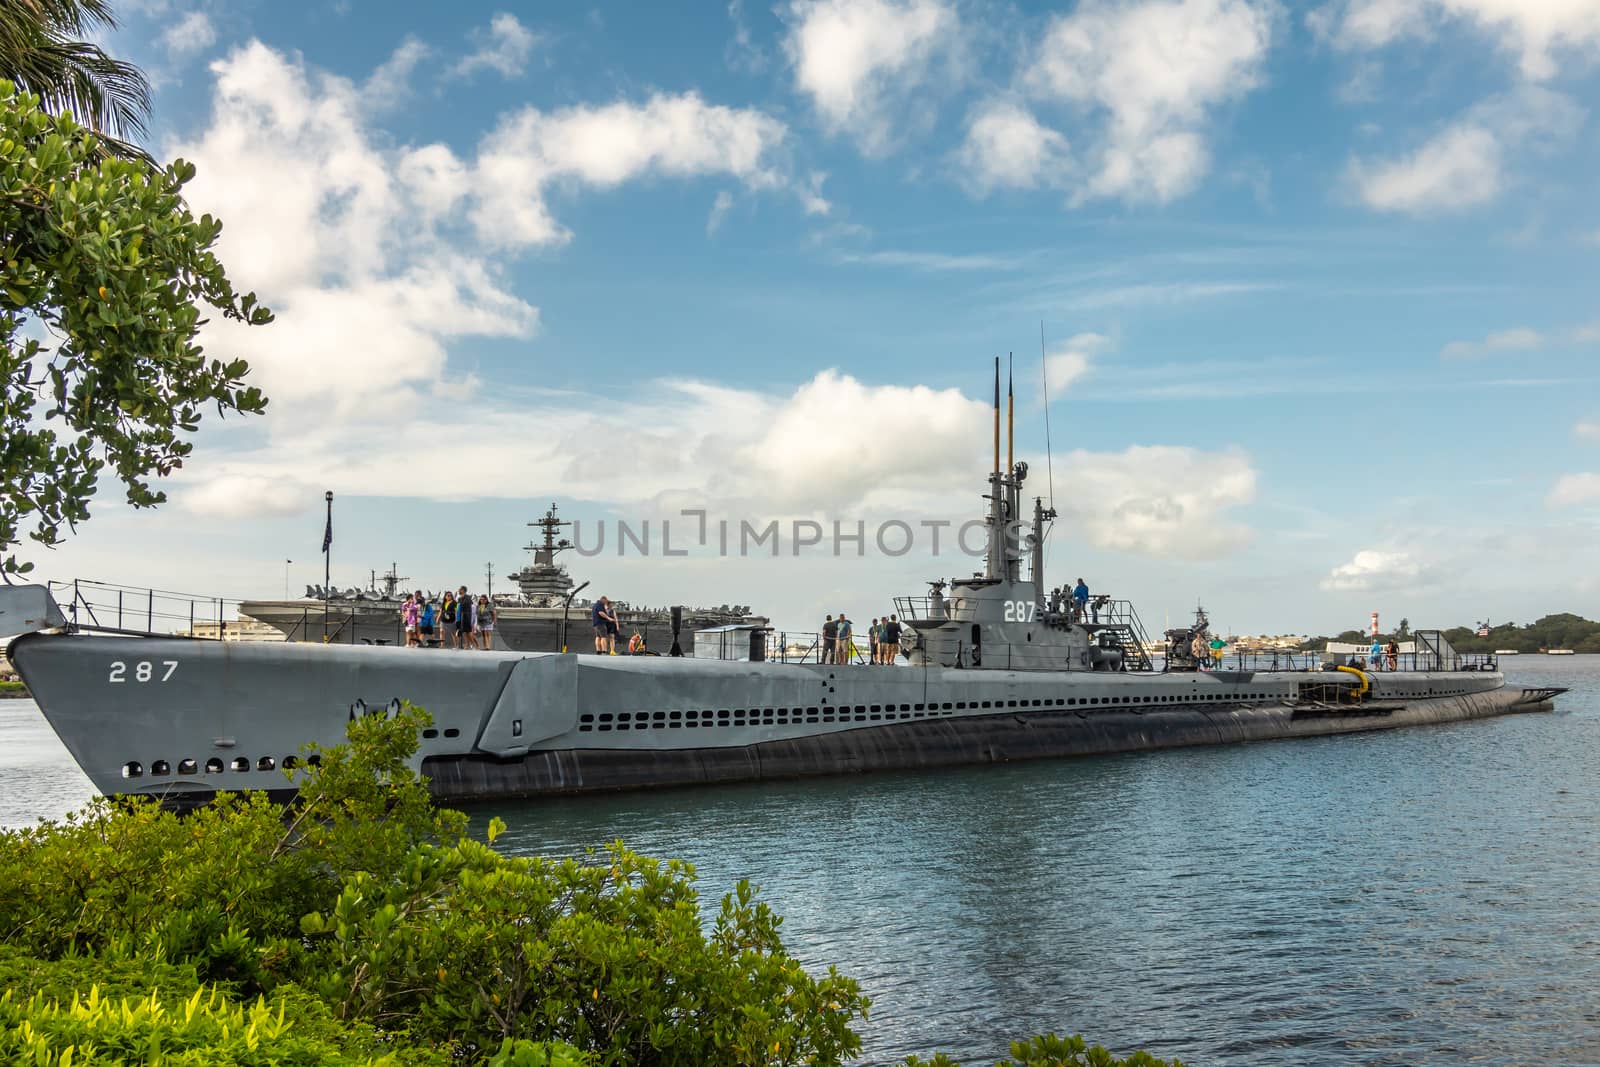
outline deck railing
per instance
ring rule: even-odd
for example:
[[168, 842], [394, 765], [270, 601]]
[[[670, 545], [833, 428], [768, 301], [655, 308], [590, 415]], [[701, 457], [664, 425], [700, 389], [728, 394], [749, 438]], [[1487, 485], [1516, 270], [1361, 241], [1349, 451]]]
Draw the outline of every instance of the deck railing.
[[[72, 626], [86, 630], [142, 636], [179, 636], [203, 640], [230, 640], [242, 636], [241, 623], [249, 618], [238, 611], [243, 598], [221, 597], [82, 579], [48, 582], [47, 587]], [[357, 609], [333, 600], [326, 605], [308, 604], [290, 640], [321, 640], [325, 618], [329, 643], [356, 643]]]

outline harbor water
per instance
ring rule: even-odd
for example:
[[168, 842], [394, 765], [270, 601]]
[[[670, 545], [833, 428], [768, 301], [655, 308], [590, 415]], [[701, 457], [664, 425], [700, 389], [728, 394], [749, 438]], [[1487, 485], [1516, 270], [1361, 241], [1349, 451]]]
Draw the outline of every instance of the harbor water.
[[[1571, 686], [1555, 712], [1364, 735], [974, 768], [475, 806], [475, 824], [499, 814], [510, 826], [499, 847], [521, 853], [564, 856], [620, 838], [641, 853], [692, 860], [708, 907], [740, 878], [749, 878], [784, 918], [785, 943], [812, 968], [835, 964], [874, 999], [862, 1062], [880, 1064], [941, 1049], [971, 1064], [994, 1062], [1012, 1039], [1043, 1031], [1079, 1032], [1121, 1051], [1139, 1047], [1197, 1065], [1600, 1063], [1600, 656], [1522, 657], [1504, 661], [1509, 684]], [[66, 813], [93, 793], [30, 701], [0, 701], [0, 824], [15, 826]]]

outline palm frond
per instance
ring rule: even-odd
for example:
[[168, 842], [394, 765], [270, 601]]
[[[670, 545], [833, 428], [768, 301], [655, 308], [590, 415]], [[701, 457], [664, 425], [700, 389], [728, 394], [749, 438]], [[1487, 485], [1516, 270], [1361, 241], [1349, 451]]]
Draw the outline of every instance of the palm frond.
[[135, 66], [112, 58], [96, 45], [74, 40], [48, 39], [35, 42], [32, 48], [13, 56], [0, 56], [0, 73], [22, 88], [39, 95], [43, 107], [50, 111], [69, 111], [82, 124], [117, 138], [143, 135], [150, 110], [148, 78]]

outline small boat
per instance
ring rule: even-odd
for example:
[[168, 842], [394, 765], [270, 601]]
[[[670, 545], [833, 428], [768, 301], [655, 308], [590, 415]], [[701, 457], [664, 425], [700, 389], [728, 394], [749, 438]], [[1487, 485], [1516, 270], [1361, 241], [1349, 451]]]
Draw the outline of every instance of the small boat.
[[1568, 656], [1576, 654], [1573, 649], [1549, 649], [1546, 653], [1547, 655], [1558, 656]]
[[1501, 656], [1514, 656], [1520, 654], [1519, 650], [1513, 649], [1496, 649], [1493, 654], [1498, 657]]

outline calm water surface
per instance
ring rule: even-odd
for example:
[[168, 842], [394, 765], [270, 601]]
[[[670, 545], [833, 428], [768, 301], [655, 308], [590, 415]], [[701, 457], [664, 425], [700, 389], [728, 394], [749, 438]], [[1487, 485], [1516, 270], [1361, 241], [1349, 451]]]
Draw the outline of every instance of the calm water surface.
[[[836, 964], [874, 999], [863, 1061], [876, 1064], [942, 1049], [974, 1063], [993, 1062], [1009, 1039], [1050, 1029], [1205, 1064], [1600, 1064], [1600, 657], [1525, 657], [1506, 661], [1509, 681], [1572, 686], [1556, 713], [1368, 735], [1019, 765], [476, 807], [476, 822], [498, 813], [511, 825], [501, 844], [519, 853], [572, 854], [619, 837], [643, 853], [691, 859], [709, 904], [741, 877], [754, 881], [783, 916], [787, 944], [812, 968]], [[17, 825], [79, 805], [91, 790], [27, 701], [0, 701], [0, 823]]]

